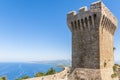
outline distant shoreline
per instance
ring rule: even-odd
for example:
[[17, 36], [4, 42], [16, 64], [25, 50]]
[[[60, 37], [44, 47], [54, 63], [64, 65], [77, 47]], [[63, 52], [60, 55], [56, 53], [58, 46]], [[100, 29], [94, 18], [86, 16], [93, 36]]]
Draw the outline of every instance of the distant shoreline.
[[27, 75], [31, 77], [34, 77], [34, 74], [38, 72], [43, 72], [43, 73], [50, 69], [51, 68], [53, 68], [57, 71], [55, 72], [60, 72], [64, 69], [62, 68], [60, 68], [56, 67], [56, 65], [44, 63], [32, 62], [3, 62], [1, 63], [0, 64], [0, 68], [1, 66], [0, 71], [0, 76], [5, 76], [9, 79], [7, 80], [16, 80], [14, 79], [19, 78], [23, 76]]

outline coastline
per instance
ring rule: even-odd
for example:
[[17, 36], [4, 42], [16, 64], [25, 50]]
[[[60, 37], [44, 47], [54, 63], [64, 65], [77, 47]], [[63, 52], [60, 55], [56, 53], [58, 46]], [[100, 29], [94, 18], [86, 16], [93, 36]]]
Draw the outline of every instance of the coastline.
[[55, 66], [57, 65], [50, 64], [46, 64], [36, 63], [31, 62], [33, 63], [29, 62], [8, 62], [4, 63], [4, 62], [0, 64], [0, 68], [1, 66], [0, 71], [0, 77], [5, 76], [6, 76], [8, 80], [14, 80], [18, 78], [20, 78], [24, 76], [34, 77], [35, 73], [39, 72], [43, 72], [43, 73], [50, 69], [51, 68], [53, 68], [57, 71], [55, 72], [59, 72], [63, 71], [63, 68], [59, 68]]

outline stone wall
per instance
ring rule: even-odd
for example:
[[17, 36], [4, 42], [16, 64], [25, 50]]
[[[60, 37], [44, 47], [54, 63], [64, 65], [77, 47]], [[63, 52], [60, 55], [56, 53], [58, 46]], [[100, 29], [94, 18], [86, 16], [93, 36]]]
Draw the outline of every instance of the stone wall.
[[[79, 9], [78, 13], [77, 13], [74, 11], [68, 13], [67, 18], [67, 23], [72, 33], [72, 69], [71, 73], [70, 80], [112, 80], [111, 75], [113, 74], [113, 70], [112, 68], [114, 64], [114, 50], [113, 52], [114, 44], [114, 33], [117, 28], [118, 24], [117, 18], [113, 15], [110, 11], [102, 2], [98, 1], [99, 2], [92, 3], [90, 7], [90, 10], [87, 9], [87, 7], [83, 7]], [[81, 72], [85, 73], [84, 74], [85, 79], [82, 79], [81, 76]]]
[[41, 77], [37, 77], [28, 79], [25, 80], [68, 80], [67, 77], [70, 71], [70, 68], [66, 67], [64, 67], [66, 68], [62, 71], [53, 75], [45, 76]]
[[82, 7], [79, 11], [79, 12], [77, 15], [75, 12], [69, 13], [67, 18], [68, 24], [69, 27], [72, 32], [72, 67], [75, 68], [95, 68], [95, 69], [100, 67], [99, 63], [100, 65], [99, 59], [100, 61], [99, 52], [99, 26], [100, 22], [101, 14], [100, 12], [94, 12], [88, 11], [86, 7]]
[[67, 77], [69, 77], [68, 80], [114, 80], [118, 80], [118, 78], [114, 78], [114, 79], [111, 77], [108, 77], [108, 75], [111, 76], [112, 73], [113, 75], [113, 69], [112, 68], [104, 69], [93, 69], [81, 68], [77, 68]]
[[101, 76], [99, 68], [98, 70], [96, 69], [97, 70], [91, 69], [89, 69], [85, 68], [87, 69], [83, 68], [78, 68], [74, 69], [74, 71], [68, 76], [68, 80], [101, 80], [101, 79], [100, 75]]

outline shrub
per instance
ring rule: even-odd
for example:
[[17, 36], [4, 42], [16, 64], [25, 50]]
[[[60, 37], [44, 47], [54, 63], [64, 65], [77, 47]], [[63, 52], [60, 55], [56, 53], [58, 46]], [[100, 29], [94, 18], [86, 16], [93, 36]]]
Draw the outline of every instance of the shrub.
[[111, 75], [112, 78], [116, 78], [118, 75], [119, 74], [115, 73]]
[[41, 72], [39, 72], [35, 74], [34, 77], [38, 77], [45, 76], [45, 74]]
[[52, 68], [50, 68], [46, 73], [46, 75], [51, 75], [56, 73], [56, 71]]
[[118, 71], [118, 68], [115, 64], [113, 67], [113, 71], [116, 72]]
[[114, 73], [110, 76], [113, 78], [119, 77], [118, 76], [118, 65], [116, 63], [113, 67], [113, 69]]
[[20, 79], [27, 79], [31, 77], [28, 76], [24, 76]]
[[2, 76], [1, 78], [0, 76], [0, 80], [7, 80], [7, 77], [6, 76]]
[[21, 80], [31, 78], [28, 76], [22, 76], [21, 78], [17, 78], [14, 80]]

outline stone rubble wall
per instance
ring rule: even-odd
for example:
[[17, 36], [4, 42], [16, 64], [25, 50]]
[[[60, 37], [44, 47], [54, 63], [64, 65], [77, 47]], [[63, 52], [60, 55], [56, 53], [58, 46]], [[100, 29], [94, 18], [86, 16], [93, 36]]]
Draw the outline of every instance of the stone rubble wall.
[[101, 80], [100, 77], [101, 79], [100, 74], [101, 76], [100, 71], [98, 68], [98, 70], [92, 69], [81, 68], [78, 68], [74, 69], [74, 71], [68, 76], [68, 80]]
[[[68, 80], [114, 80], [118, 80], [118, 78], [114, 78], [112, 79], [111, 75], [113, 74], [113, 69], [108, 68], [110, 69], [91, 69], [81, 68], [77, 68], [68, 76]], [[109, 78], [108, 76], [109, 74]]]
[[53, 75], [46, 76], [40, 77], [36, 77], [28, 79], [24, 79], [27, 80], [68, 80], [67, 77], [67, 75], [70, 70], [70, 68], [66, 67], [64, 67], [66, 68], [62, 71]]

